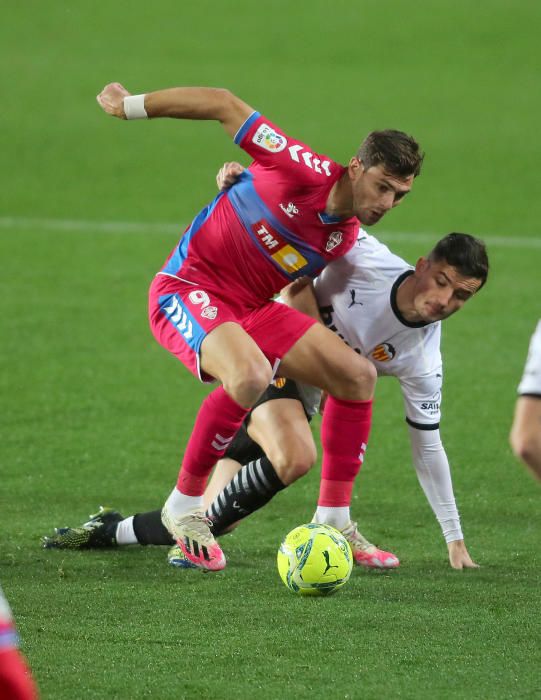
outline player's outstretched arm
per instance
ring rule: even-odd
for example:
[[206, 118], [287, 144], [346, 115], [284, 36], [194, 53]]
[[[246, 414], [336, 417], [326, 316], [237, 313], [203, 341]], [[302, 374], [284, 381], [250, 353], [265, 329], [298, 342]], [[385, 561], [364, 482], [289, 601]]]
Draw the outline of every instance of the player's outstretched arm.
[[408, 425], [409, 430], [413, 460], [419, 482], [439, 523], [447, 543], [450, 564], [453, 569], [478, 568], [477, 564], [471, 559], [464, 542], [459, 515], [454, 495], [449, 462], [441, 440], [439, 430], [421, 430]]
[[107, 114], [123, 119], [142, 117], [156, 118], [163, 117], [198, 120], [218, 120], [230, 136], [234, 136], [245, 121], [255, 110], [226, 89], [201, 87], [183, 87], [166, 89], [135, 96], [128, 92], [124, 86], [119, 83], [109, 83], [97, 96], [98, 103]]
[[449, 562], [452, 568], [455, 569], [461, 570], [465, 568], [480, 568], [471, 558], [463, 540], [456, 540], [448, 543]]

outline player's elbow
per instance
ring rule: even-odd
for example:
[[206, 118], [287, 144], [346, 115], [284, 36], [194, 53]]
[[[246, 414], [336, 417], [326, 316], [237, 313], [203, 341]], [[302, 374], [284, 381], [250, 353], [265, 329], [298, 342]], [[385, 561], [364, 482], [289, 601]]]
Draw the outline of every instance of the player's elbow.
[[224, 125], [229, 132], [236, 129], [241, 125], [250, 112], [250, 108], [238, 97], [228, 89], [224, 88], [215, 88], [215, 95], [216, 112], [218, 120]]
[[533, 469], [541, 473], [541, 431], [535, 430], [526, 430], [520, 425], [513, 425], [509, 439], [512, 449], [516, 457]]
[[532, 468], [541, 468], [541, 435], [530, 433], [525, 433], [519, 430], [514, 429], [511, 433], [510, 438], [510, 443], [515, 456]]
[[214, 90], [217, 101], [224, 105], [225, 108], [231, 108], [238, 99], [229, 89], [225, 88], [214, 88]]

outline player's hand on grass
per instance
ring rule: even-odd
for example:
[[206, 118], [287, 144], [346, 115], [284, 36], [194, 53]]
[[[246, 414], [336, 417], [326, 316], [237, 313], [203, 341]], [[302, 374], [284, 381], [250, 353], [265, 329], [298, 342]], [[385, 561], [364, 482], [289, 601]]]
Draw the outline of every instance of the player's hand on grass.
[[448, 548], [450, 565], [454, 569], [461, 570], [465, 568], [479, 568], [479, 565], [472, 560], [468, 552], [463, 540], [458, 540], [448, 543]]
[[131, 94], [119, 83], [110, 83], [104, 87], [102, 91], [96, 97], [98, 103], [106, 113], [122, 119], [126, 119], [126, 115], [124, 111], [124, 106], [123, 102], [125, 97]]
[[220, 169], [216, 177], [216, 182], [219, 190], [222, 191], [232, 186], [245, 169], [239, 162], [226, 162]]

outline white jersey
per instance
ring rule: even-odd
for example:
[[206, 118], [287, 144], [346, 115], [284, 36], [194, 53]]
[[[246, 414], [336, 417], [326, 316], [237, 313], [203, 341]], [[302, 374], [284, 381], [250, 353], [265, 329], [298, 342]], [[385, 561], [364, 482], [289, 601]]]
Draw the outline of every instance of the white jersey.
[[374, 237], [361, 230], [355, 245], [346, 255], [327, 266], [315, 282], [315, 291], [322, 318], [326, 326], [338, 334], [347, 344], [374, 364], [379, 375], [397, 376], [401, 386], [405, 405], [406, 419], [411, 426], [422, 429], [437, 429], [439, 424], [442, 382], [442, 362], [440, 350], [441, 323], [410, 323], [403, 318], [396, 305], [396, 292], [401, 282], [413, 272], [413, 267], [394, 254]]
[[522, 379], [518, 388], [519, 395], [541, 396], [541, 321], [539, 321], [530, 343], [528, 355]]
[[[463, 539], [459, 515], [454, 496], [449, 463], [439, 433], [442, 380], [442, 360], [440, 351], [441, 323], [410, 323], [401, 315], [396, 303], [397, 290], [403, 280], [413, 273], [414, 268], [392, 252], [375, 238], [361, 230], [355, 246], [343, 257], [329, 264], [315, 281], [315, 291], [323, 322], [357, 352], [370, 360], [375, 366], [379, 375], [395, 376], [399, 380], [403, 395], [414, 464], [420, 484], [437, 518], [447, 543]], [[310, 388], [303, 387], [302, 399], [309, 414], [317, 409], [320, 394], [319, 390], [312, 390], [313, 407], [306, 406]]]

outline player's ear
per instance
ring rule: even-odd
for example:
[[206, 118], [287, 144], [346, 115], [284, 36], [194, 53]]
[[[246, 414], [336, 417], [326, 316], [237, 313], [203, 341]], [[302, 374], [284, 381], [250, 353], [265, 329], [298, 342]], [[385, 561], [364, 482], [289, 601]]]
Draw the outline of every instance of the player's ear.
[[419, 274], [424, 273], [427, 268], [430, 264], [428, 259], [425, 257], [420, 257], [417, 262], [415, 268], [415, 272]]
[[354, 155], [350, 160], [348, 166], [349, 177], [353, 179], [357, 177], [366, 170], [364, 167], [361, 160]]

